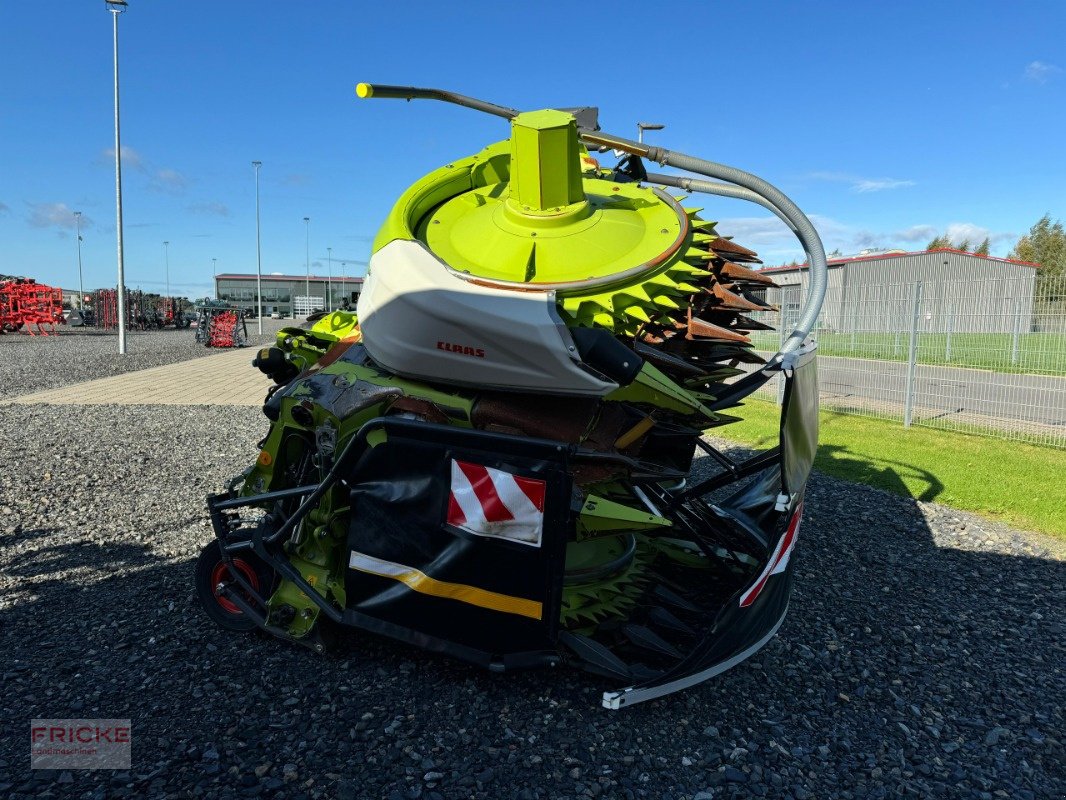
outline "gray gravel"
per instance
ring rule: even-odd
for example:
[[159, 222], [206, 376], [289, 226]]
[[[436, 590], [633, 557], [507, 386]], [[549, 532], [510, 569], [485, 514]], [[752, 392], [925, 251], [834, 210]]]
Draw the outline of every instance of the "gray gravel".
[[[0, 335], [0, 399], [59, 387], [94, 379], [201, 357], [219, 352], [195, 342], [195, 329], [180, 330], [168, 329], [144, 332], [130, 331], [127, 337], [127, 354], [121, 357], [117, 352], [118, 342], [116, 333], [83, 328], [68, 328], [60, 326], [60, 335], [47, 337], [12, 334]], [[274, 341], [274, 333], [282, 327], [295, 324], [293, 320], [263, 319], [264, 335], [257, 336], [255, 320], [249, 321], [249, 347]]]
[[[788, 620], [777, 637], [750, 662], [696, 689], [617, 713], [598, 708], [604, 682], [569, 669], [498, 675], [367, 636], [354, 636], [339, 656], [322, 657], [262, 636], [226, 634], [209, 623], [192, 599], [192, 562], [210, 534], [202, 499], [254, 458], [254, 442], [267, 428], [256, 410], [209, 407], [1, 407], [0, 450], [9, 468], [0, 474], [0, 650], [3, 654], [2, 718], [11, 722], [0, 749], [0, 797], [570, 798], [878, 798], [882, 797], [1057, 798], [1066, 794], [1062, 615], [1066, 565], [1025, 535], [962, 513], [814, 475], [797, 556], [798, 582]], [[30, 772], [25, 731], [33, 717], [132, 717], [135, 761], [130, 772]]]

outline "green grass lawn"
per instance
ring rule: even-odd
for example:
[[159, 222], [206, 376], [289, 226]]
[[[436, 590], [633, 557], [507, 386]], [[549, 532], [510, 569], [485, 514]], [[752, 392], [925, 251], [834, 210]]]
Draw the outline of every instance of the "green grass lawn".
[[[1024, 529], [1046, 532], [1066, 541], [1066, 451], [964, 434], [913, 427], [907, 430], [899, 424], [823, 410], [821, 414], [820, 444], [814, 468], [828, 475], [874, 486], [901, 495], [967, 510]], [[749, 444], [776, 445], [779, 408], [767, 400], [751, 399], [739, 411], [745, 420], [710, 432], [714, 435]]]
[[[1019, 335], [1016, 357], [1013, 346], [1013, 335], [1006, 333], [993, 334], [957, 333], [949, 337], [945, 334], [918, 333], [917, 363], [989, 369], [1000, 372], [1066, 375], [1066, 333], [1028, 333]], [[822, 331], [816, 334], [820, 355], [902, 361], [908, 360], [909, 335], [888, 333], [831, 333]], [[753, 337], [758, 348], [776, 350], [780, 340], [778, 333], [764, 333]]]

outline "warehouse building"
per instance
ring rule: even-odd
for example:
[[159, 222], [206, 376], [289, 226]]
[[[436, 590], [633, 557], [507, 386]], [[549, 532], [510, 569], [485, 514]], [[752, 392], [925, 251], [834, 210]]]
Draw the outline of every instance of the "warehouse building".
[[[892, 332], [909, 329], [914, 315], [918, 314], [921, 331], [936, 333], [1009, 333], [1030, 331], [1032, 325], [1036, 271], [1035, 264], [947, 249], [915, 252], [892, 251], [872, 252], [829, 260], [828, 289], [817, 328], [827, 332]], [[809, 280], [807, 265], [764, 268], [761, 272], [773, 278], [779, 287], [765, 290], [765, 301], [780, 307], [785, 326], [795, 324]]]
[[[263, 314], [269, 316], [276, 313], [284, 318], [304, 317], [316, 310], [341, 308], [346, 305], [354, 309], [363, 283], [363, 277], [287, 275], [274, 273], [262, 275], [262, 292]], [[238, 274], [228, 273], [215, 276], [215, 295], [217, 299], [229, 302], [237, 307], [254, 313], [257, 284], [257, 276], [253, 274]]]

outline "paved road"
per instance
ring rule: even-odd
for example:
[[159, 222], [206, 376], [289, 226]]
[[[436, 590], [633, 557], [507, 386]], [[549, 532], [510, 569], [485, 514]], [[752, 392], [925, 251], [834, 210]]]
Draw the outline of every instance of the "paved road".
[[[1066, 435], [1066, 377], [1007, 374], [981, 370], [934, 366], [917, 366], [915, 380], [915, 418], [922, 420], [940, 418], [964, 423], [1028, 431], [1057, 440]], [[255, 351], [244, 349], [21, 396], [13, 400], [20, 404], [50, 403], [84, 405], [117, 403], [128, 404], [261, 405], [270, 381], [248, 365]], [[902, 414], [908, 365], [900, 362], [823, 356], [819, 357], [819, 379], [823, 398], [836, 407], [849, 406]]]
[[7, 402], [18, 404], [98, 405], [103, 404], [134, 405], [233, 405], [258, 406], [262, 404], [271, 381], [249, 364], [257, 351], [253, 348], [242, 348], [204, 357], [115, 376], [107, 377], [16, 397]]
[[[971, 421], [976, 416], [1031, 423], [1040, 426], [1052, 426], [1066, 431], [1066, 377], [998, 373], [985, 370], [920, 365], [916, 367], [914, 404], [923, 417], [961, 415]], [[824, 396], [838, 400], [853, 398], [859, 405], [886, 404], [903, 407], [907, 370], [907, 363], [866, 359], [819, 356], [819, 383]]]

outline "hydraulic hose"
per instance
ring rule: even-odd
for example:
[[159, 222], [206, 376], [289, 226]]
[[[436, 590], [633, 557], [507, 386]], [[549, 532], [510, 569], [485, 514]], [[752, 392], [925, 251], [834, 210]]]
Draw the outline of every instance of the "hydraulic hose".
[[797, 229], [788, 218], [773, 204], [758, 194], [742, 187], [729, 184], [655, 173], [647, 173], [646, 180], [650, 183], [680, 188], [686, 191], [713, 194], [752, 202], [763, 206], [775, 214], [795, 234]]
[[582, 141], [601, 147], [607, 147], [643, 157], [660, 164], [713, 178], [741, 187], [747, 192], [736, 192], [722, 184], [681, 178], [676, 184], [671, 176], [655, 176], [654, 180], [667, 177], [667, 185], [677, 185], [685, 189], [723, 195], [756, 202], [771, 210], [789, 226], [800, 242], [807, 256], [810, 275], [810, 282], [803, 307], [794, 330], [782, 345], [781, 352], [788, 353], [798, 349], [814, 327], [823, 304], [827, 286], [828, 268], [823, 245], [813, 225], [803, 212], [781, 191], [766, 181], [752, 174], [736, 168], [599, 132], [579, 130]]
[[781, 352], [786, 353], [799, 349], [815, 325], [823, 303], [827, 287], [828, 267], [823, 245], [814, 226], [802, 211], [782, 192], [766, 181], [752, 174], [735, 168], [658, 148], [652, 148], [649, 158], [659, 163], [732, 183], [750, 190], [769, 202], [778, 214], [790, 223], [807, 256], [809, 268], [810, 282], [803, 307], [794, 330], [782, 345]]

